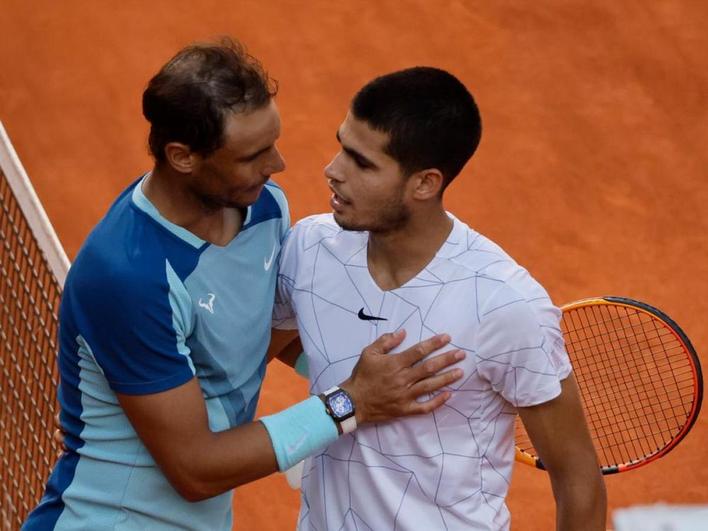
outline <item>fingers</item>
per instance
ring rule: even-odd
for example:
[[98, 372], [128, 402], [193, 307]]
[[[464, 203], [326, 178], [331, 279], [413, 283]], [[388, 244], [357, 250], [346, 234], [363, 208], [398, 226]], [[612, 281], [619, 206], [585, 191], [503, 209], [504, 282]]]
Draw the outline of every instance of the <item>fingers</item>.
[[404, 329], [400, 329], [395, 332], [384, 334], [378, 338], [371, 344], [364, 349], [364, 352], [367, 352], [371, 354], [385, 354], [399, 345], [404, 339], [406, 334]]
[[430, 399], [422, 402], [417, 402], [412, 405], [409, 414], [411, 415], [426, 414], [433, 411], [441, 406], [452, 396], [450, 392], [443, 392], [434, 396]]
[[443, 347], [450, 342], [451, 338], [448, 334], [440, 334], [420, 342], [404, 351], [394, 355], [400, 359], [402, 363], [408, 366], [412, 365], [423, 359], [431, 353]]
[[58, 444], [59, 448], [57, 455], [59, 457], [66, 451], [66, 447], [64, 443], [64, 434], [60, 429], [56, 429], [53, 433], [52, 437], [54, 441]]
[[67, 449], [65, 445], [65, 432], [61, 424], [60, 417], [60, 413], [56, 413], [54, 417], [55, 429], [52, 435], [52, 439], [58, 444], [60, 448], [59, 455]]
[[457, 349], [434, 356], [428, 359], [422, 363], [410, 369], [409, 377], [413, 383], [436, 374], [442, 370], [464, 359], [466, 355], [464, 351]]
[[453, 383], [463, 377], [463, 371], [460, 369], [454, 369], [429, 377], [419, 381], [411, 386], [411, 391], [413, 394], [414, 398], [437, 391]]
[[399, 353], [383, 355], [402, 343], [406, 334], [401, 330], [395, 333], [383, 335], [365, 349], [353, 370], [351, 377], [340, 385], [349, 392], [356, 406], [357, 423], [378, 422], [406, 415], [426, 413], [442, 405], [449, 397], [449, 392], [445, 391], [423, 402], [417, 402], [416, 398], [436, 392], [463, 377], [463, 371], [457, 368], [441, 372], [465, 358], [465, 353], [457, 348], [424, 360], [428, 356], [448, 344], [452, 338], [447, 334], [439, 334], [423, 341]]

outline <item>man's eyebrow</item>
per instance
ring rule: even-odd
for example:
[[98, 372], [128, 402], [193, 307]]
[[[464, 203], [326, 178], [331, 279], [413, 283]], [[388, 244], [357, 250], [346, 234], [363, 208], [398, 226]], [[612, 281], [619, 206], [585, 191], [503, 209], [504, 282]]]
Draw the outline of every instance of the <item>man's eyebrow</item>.
[[340, 134], [338, 129], [336, 133], [336, 139], [341, 144], [342, 150], [355, 160], [358, 164], [376, 169], [378, 169], [378, 165], [354, 149], [350, 147], [346, 146], [342, 143]]
[[270, 145], [250, 154], [245, 155], [238, 157], [237, 161], [244, 162], [248, 161], [253, 160], [263, 153], [267, 152], [270, 148], [271, 150], [272, 145]]

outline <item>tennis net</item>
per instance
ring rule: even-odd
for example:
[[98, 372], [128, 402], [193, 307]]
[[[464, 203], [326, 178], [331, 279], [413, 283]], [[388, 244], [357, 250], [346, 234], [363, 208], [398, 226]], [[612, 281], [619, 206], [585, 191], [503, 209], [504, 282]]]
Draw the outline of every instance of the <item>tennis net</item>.
[[40, 498], [48, 475], [60, 449], [52, 437], [54, 415], [57, 410], [56, 393], [58, 374], [56, 362], [59, 300], [69, 262], [22, 166], [4, 128], [0, 122], [0, 494], [0, 526], [4, 529], [17, 529]]

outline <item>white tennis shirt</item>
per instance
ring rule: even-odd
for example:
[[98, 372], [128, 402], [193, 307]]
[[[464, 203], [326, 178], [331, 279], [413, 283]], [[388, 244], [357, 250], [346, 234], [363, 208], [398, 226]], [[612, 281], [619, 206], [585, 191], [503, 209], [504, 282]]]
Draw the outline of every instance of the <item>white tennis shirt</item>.
[[560, 382], [571, 370], [559, 326], [560, 311], [552, 304], [544, 288], [498, 246], [456, 219], [450, 234], [431, 262], [413, 279], [395, 290], [382, 291], [371, 277], [367, 265], [368, 232], [343, 231], [328, 214], [304, 218], [292, 230], [282, 249], [273, 325], [279, 328], [298, 328], [308, 360], [311, 392], [316, 395], [348, 378], [363, 348], [382, 334], [404, 328], [408, 334], [397, 352], [437, 333], [449, 333], [452, 338], [451, 346], [464, 350], [468, 356], [457, 365], [464, 370], [464, 378], [451, 386], [454, 395], [444, 406], [430, 414], [359, 427], [354, 433], [344, 436], [305, 463], [298, 529], [303, 531], [352, 530], [508, 530], [510, 518], [505, 502], [514, 460], [513, 425], [517, 407], [535, 405], [552, 399], [560, 393]]

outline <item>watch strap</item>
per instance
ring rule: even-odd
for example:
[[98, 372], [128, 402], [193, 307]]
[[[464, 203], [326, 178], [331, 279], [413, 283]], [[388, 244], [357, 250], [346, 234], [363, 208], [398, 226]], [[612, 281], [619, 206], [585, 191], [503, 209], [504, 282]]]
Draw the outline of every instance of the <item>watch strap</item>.
[[357, 427], [356, 416], [354, 415], [339, 423], [343, 434], [352, 433]]

